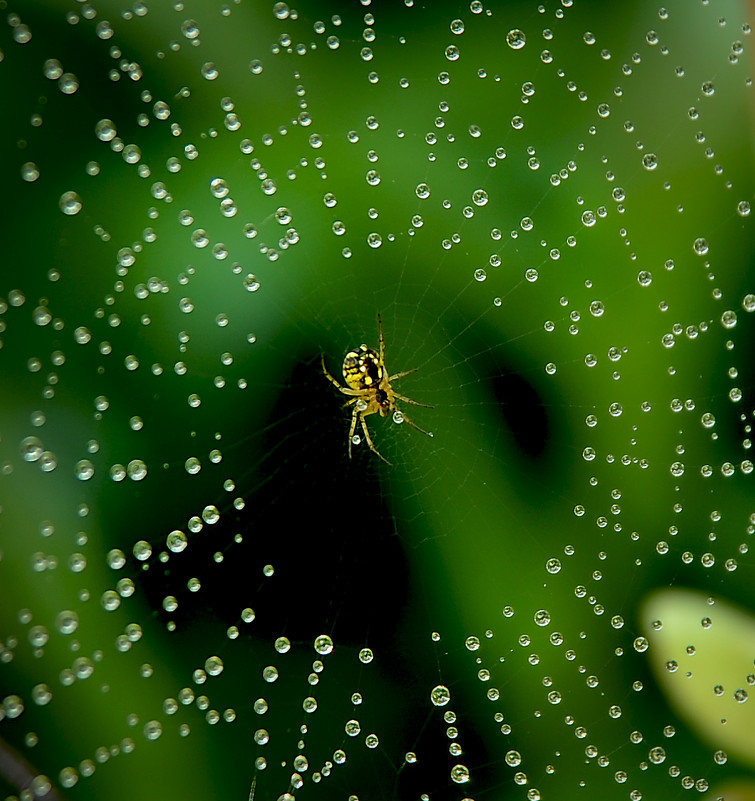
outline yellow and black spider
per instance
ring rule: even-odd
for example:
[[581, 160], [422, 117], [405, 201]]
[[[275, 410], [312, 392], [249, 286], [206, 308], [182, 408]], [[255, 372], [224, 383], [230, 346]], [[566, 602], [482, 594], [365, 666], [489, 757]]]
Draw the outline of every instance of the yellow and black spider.
[[354, 397], [344, 405], [354, 405], [348, 439], [348, 450], [350, 459], [352, 444], [358, 444], [359, 438], [354, 436], [357, 424], [361, 423], [365, 438], [370, 449], [387, 464], [391, 464], [377, 450], [371, 438], [365, 420], [366, 416], [377, 412], [384, 418], [391, 412], [396, 422], [405, 422], [422, 433], [432, 437], [432, 433], [424, 430], [397, 408], [396, 399], [417, 406], [432, 408], [431, 405], [419, 403], [398, 393], [392, 387], [390, 383], [414, 372], [417, 368], [389, 375], [385, 365], [385, 343], [381, 316], [378, 313], [379, 341], [379, 353], [363, 344], [356, 350], [349, 351], [345, 356], [342, 369], [347, 388], [343, 386], [327, 371], [324, 354], [321, 355], [322, 367], [325, 376], [341, 393]]

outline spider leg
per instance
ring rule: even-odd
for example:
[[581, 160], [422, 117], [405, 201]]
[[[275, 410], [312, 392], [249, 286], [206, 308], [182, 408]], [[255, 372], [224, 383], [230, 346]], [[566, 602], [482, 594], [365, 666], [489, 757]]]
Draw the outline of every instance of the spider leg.
[[419, 369], [414, 367], [413, 369], [405, 371], [389, 376], [389, 381], [393, 381], [415, 372]]
[[360, 414], [359, 410], [355, 406], [352, 416], [350, 428], [348, 438], [348, 453], [350, 460], [352, 457], [352, 442], [355, 431], [357, 420], [359, 418]]
[[380, 459], [390, 466], [393, 465], [379, 453], [374, 444], [369, 433], [364, 416], [361, 416], [360, 420], [365, 437], [369, 447]]
[[402, 395], [394, 391], [392, 393], [394, 397], [399, 399], [404, 402], [417, 406], [428, 408], [434, 408], [433, 406], [428, 404], [420, 403]]
[[334, 377], [328, 371], [325, 363], [324, 354], [321, 354], [321, 359], [322, 369], [324, 374], [329, 381], [340, 390], [344, 389]]
[[323, 372], [326, 377], [338, 390], [344, 394], [352, 396], [358, 396], [362, 394], [361, 390], [356, 390], [344, 387], [329, 373], [325, 365], [324, 354], [321, 354], [321, 360]]
[[378, 313], [379, 337], [380, 361], [384, 369], [385, 345], [383, 326], [382, 319], [380, 313]]
[[408, 424], [415, 429], [424, 434], [432, 438], [434, 436], [432, 432], [427, 431], [423, 429], [411, 420], [405, 413], [401, 412], [403, 418], [403, 422]]

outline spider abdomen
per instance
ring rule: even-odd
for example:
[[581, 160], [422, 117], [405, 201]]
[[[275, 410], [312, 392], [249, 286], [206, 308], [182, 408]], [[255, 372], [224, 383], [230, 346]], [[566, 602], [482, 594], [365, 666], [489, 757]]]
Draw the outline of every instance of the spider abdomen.
[[383, 368], [380, 362], [380, 356], [375, 350], [363, 344], [358, 349], [347, 353], [343, 363], [343, 373], [345, 381], [351, 389], [358, 390], [377, 388], [383, 378]]

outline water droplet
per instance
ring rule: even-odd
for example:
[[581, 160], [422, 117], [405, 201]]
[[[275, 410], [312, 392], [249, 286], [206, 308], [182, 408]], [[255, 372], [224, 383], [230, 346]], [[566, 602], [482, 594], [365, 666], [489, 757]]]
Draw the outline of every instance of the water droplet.
[[178, 530], [173, 530], [166, 536], [166, 545], [171, 552], [178, 553], [182, 552], [188, 546], [188, 542], [185, 532]]
[[485, 206], [488, 202], [488, 195], [486, 191], [482, 189], [477, 189], [473, 192], [472, 197], [473, 203], [478, 206]]
[[224, 671], [224, 664], [221, 658], [217, 656], [211, 656], [206, 659], [204, 668], [208, 675], [213, 676], [218, 676]]
[[38, 166], [33, 162], [25, 162], [21, 168], [21, 176], [23, 180], [30, 183], [35, 181], [39, 178], [40, 172]]
[[463, 784], [469, 782], [471, 777], [469, 770], [465, 765], [457, 764], [451, 770], [451, 778], [454, 783], [459, 784]]
[[732, 310], [727, 310], [722, 314], [721, 319], [721, 323], [724, 328], [729, 329], [736, 327], [737, 323], [737, 317], [736, 313]]
[[256, 292], [260, 287], [260, 282], [254, 274], [250, 273], [245, 276], [243, 280], [243, 284], [245, 288], [248, 292]]
[[59, 200], [59, 207], [64, 214], [71, 216], [78, 214], [82, 208], [82, 203], [81, 199], [77, 193], [73, 191], [67, 191], [62, 194]]
[[74, 473], [77, 479], [81, 481], [87, 481], [93, 477], [95, 470], [93, 463], [89, 460], [84, 459], [77, 462], [74, 468]]
[[641, 286], [645, 287], [649, 286], [652, 282], [652, 274], [648, 271], [643, 270], [638, 273], [637, 278], [638, 282]]
[[43, 73], [45, 77], [51, 80], [57, 80], [63, 73], [63, 69], [61, 63], [56, 59], [47, 59], [43, 66]]
[[147, 476], [147, 466], [141, 459], [134, 459], [129, 462], [126, 469], [127, 474], [129, 478], [134, 481], [141, 481]]
[[276, 18], [281, 20], [289, 18], [290, 11], [288, 5], [284, 2], [276, 2], [273, 7], [273, 13]]
[[521, 755], [519, 751], [513, 750], [509, 750], [505, 755], [505, 760], [507, 764], [511, 767], [518, 767], [521, 763]]
[[304, 699], [302, 703], [302, 707], [305, 712], [310, 714], [316, 711], [317, 707], [317, 701], [314, 697], [310, 696]]
[[449, 702], [451, 697], [449, 689], [444, 685], [438, 685], [433, 688], [430, 695], [431, 701], [433, 705], [439, 707], [447, 705]]
[[561, 571], [561, 563], [559, 559], [555, 558], [547, 559], [546, 565], [546, 569], [548, 573], [555, 574]]
[[44, 450], [43, 443], [36, 437], [30, 436], [22, 439], [20, 446], [20, 452], [24, 461], [29, 462], [35, 462], [40, 459]]
[[592, 210], [585, 210], [581, 216], [581, 220], [583, 224], [587, 227], [591, 227], [595, 225], [597, 221], [597, 218], [595, 214]]
[[54, 471], [57, 466], [57, 458], [53, 452], [44, 450], [39, 459], [40, 470], [47, 473]]
[[533, 619], [536, 625], [543, 627], [549, 625], [551, 621], [551, 617], [549, 611], [545, 609], [539, 609], [535, 614]]
[[200, 29], [198, 23], [192, 19], [186, 19], [181, 24], [180, 29], [185, 38], [192, 40], [197, 39], [200, 35]]
[[658, 165], [658, 160], [656, 155], [652, 153], [648, 153], [642, 156], [642, 165], [646, 170], [651, 171], [656, 169]]
[[63, 94], [70, 95], [75, 93], [79, 87], [79, 82], [76, 76], [72, 73], [63, 73], [58, 80], [58, 87]]
[[506, 41], [509, 47], [515, 50], [523, 48], [526, 43], [526, 35], [522, 30], [514, 28], [509, 31], [506, 36]]
[[156, 741], [162, 734], [162, 724], [157, 720], [151, 720], [144, 725], [143, 729], [144, 737], [150, 741]]
[[113, 140], [117, 134], [117, 130], [115, 124], [110, 119], [104, 118], [95, 123], [95, 133], [98, 139], [104, 142], [108, 142]]

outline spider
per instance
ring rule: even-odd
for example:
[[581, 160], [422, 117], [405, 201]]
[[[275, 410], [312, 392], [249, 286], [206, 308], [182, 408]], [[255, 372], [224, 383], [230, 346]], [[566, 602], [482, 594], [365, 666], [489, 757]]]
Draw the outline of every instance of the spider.
[[349, 351], [345, 356], [342, 369], [347, 386], [343, 386], [327, 371], [324, 354], [321, 355], [323, 373], [334, 386], [343, 394], [354, 397], [344, 405], [354, 406], [348, 438], [348, 452], [351, 459], [352, 444], [358, 444], [359, 440], [355, 437], [356, 423], [361, 423], [365, 438], [370, 449], [386, 464], [391, 465], [377, 450], [372, 440], [364, 417], [377, 412], [384, 418], [389, 414], [400, 415], [404, 422], [427, 436], [432, 437], [432, 433], [421, 428], [396, 407], [396, 399], [417, 406], [433, 409], [431, 405], [419, 403], [398, 393], [392, 388], [391, 383], [411, 373], [415, 372], [417, 368], [389, 375], [385, 365], [385, 343], [381, 316], [378, 313], [379, 341], [379, 353], [363, 344], [356, 350]]

